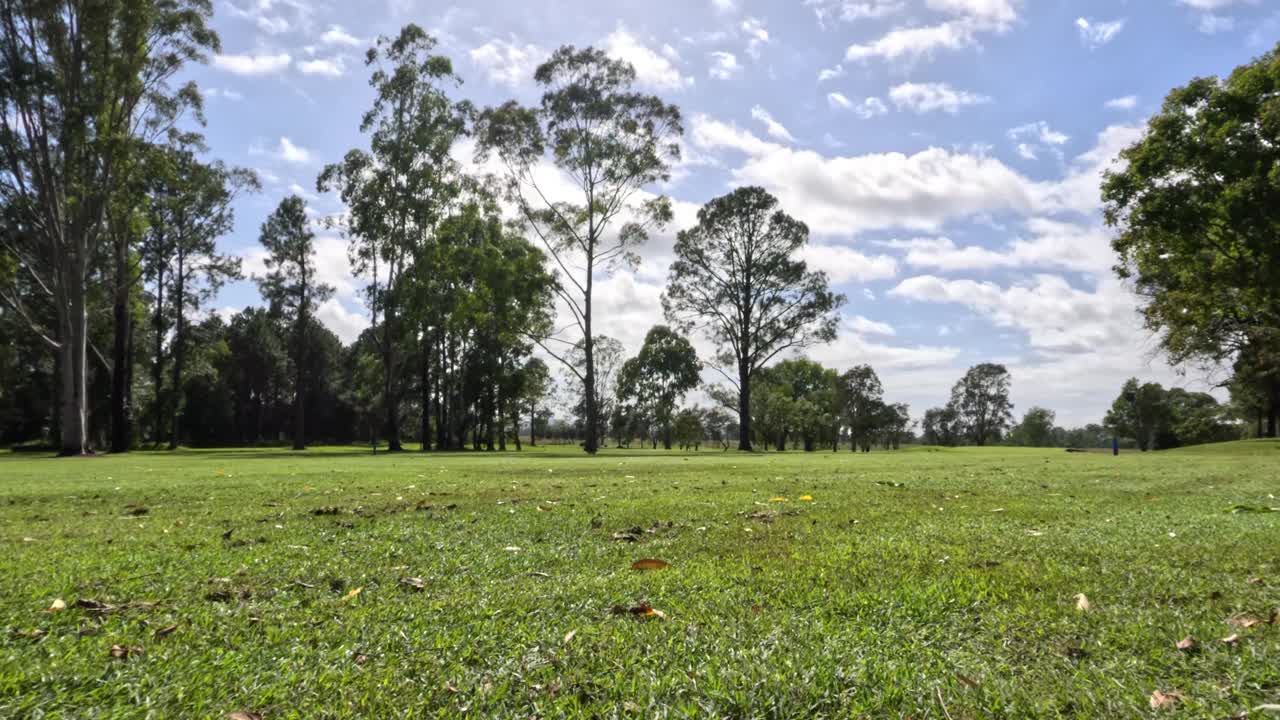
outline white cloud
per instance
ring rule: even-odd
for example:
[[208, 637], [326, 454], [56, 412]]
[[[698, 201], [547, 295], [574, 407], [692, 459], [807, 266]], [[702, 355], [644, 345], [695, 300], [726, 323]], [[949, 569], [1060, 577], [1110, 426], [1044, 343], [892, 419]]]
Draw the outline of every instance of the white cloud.
[[1017, 10], [1022, 0], [927, 0], [927, 6], [931, 9], [943, 12], [996, 26], [1003, 26], [1014, 22], [1018, 16]]
[[276, 148], [269, 153], [261, 143], [256, 142], [249, 147], [248, 152], [249, 156], [259, 156], [270, 155], [280, 160], [294, 164], [305, 164], [310, 162], [312, 157], [310, 151], [297, 145], [287, 137], [281, 137]]
[[975, 41], [975, 30], [970, 23], [955, 21], [938, 25], [895, 29], [871, 43], [850, 45], [846, 51], [845, 59], [851, 61], [863, 61], [875, 58], [891, 61], [902, 59], [913, 62], [921, 58], [931, 57], [938, 50], [956, 50], [971, 46]]
[[901, 0], [805, 0], [804, 5], [812, 7], [820, 26], [825, 27], [827, 19], [835, 18], [843, 22], [852, 22], [860, 20], [885, 18], [905, 11], [905, 3]]
[[1095, 49], [1111, 42], [1123, 29], [1126, 23], [1125, 19], [1120, 19], [1109, 21], [1095, 21], [1081, 16], [1076, 21], [1082, 43], [1091, 49]]
[[1103, 106], [1109, 110], [1115, 110], [1126, 111], [1135, 109], [1138, 102], [1138, 97], [1131, 95], [1108, 100]]
[[1197, 28], [1199, 32], [1210, 35], [1233, 30], [1235, 26], [1235, 22], [1233, 17], [1214, 14], [1212, 13], [1206, 13], [1200, 16]]
[[228, 89], [210, 88], [204, 91], [204, 95], [210, 98], [222, 98], [227, 100], [239, 102], [245, 98], [242, 93]]
[[738, 61], [735, 55], [731, 53], [723, 51], [715, 51], [708, 54], [712, 61], [708, 71], [709, 76], [716, 79], [726, 80], [742, 70], [743, 66]]
[[340, 77], [345, 74], [345, 64], [342, 58], [336, 57], [325, 59], [317, 58], [312, 60], [300, 61], [297, 64], [298, 70], [306, 75], [317, 75], [327, 77]]
[[1004, 248], [996, 249], [975, 245], [959, 247], [948, 237], [918, 238], [907, 241], [896, 241], [890, 245], [908, 250], [903, 260], [910, 266], [944, 272], [988, 271], [1001, 268], [1061, 269], [1089, 273], [1107, 274], [1114, 260], [1110, 250], [1110, 236], [1100, 225], [1071, 223], [1040, 217], [1032, 217], [1025, 224], [1030, 236], [1015, 239]]
[[828, 102], [831, 107], [842, 110], [849, 110], [863, 119], [867, 119], [886, 114], [889, 110], [881, 99], [874, 97], [865, 98], [861, 103], [855, 103], [840, 92], [832, 92], [827, 95]]
[[336, 45], [352, 47], [359, 46], [362, 42], [360, 39], [350, 34], [340, 25], [332, 25], [329, 29], [320, 36], [320, 40], [323, 44], [330, 45]]
[[769, 136], [788, 142], [795, 143], [796, 141], [792, 135], [783, 125], [773, 118], [771, 114], [764, 108], [759, 105], [755, 105], [751, 111], [751, 116], [755, 119], [759, 121], [764, 125]]
[[857, 315], [852, 318], [846, 320], [848, 328], [858, 334], [871, 335], [875, 335], [896, 336], [896, 331], [892, 326], [886, 323], [871, 320], [861, 315]]
[[818, 83], [839, 78], [845, 75], [845, 68], [841, 65], [837, 65], [832, 68], [825, 68], [821, 70], [818, 75]]
[[865, 282], [895, 278], [898, 269], [897, 262], [893, 257], [886, 255], [869, 256], [845, 246], [841, 245], [810, 243], [803, 248], [800, 254], [810, 268], [825, 271], [832, 282], [838, 285], [854, 281]]
[[1054, 130], [1044, 121], [1039, 121], [1010, 129], [1006, 134], [1014, 143], [1016, 150], [1021, 157], [1030, 160], [1037, 160], [1040, 150], [1049, 150], [1061, 159], [1063, 155], [1060, 147], [1069, 141], [1069, 136]]
[[1204, 11], [1211, 11], [1225, 8], [1236, 5], [1252, 4], [1257, 4], [1257, 0], [1178, 0], [1179, 4], [1184, 5], [1193, 9]]
[[532, 81], [535, 68], [544, 60], [547, 54], [545, 50], [533, 44], [521, 44], [514, 36], [509, 40], [495, 39], [470, 50], [468, 54], [471, 60], [485, 71], [486, 77], [490, 82], [515, 88], [522, 83]]
[[213, 57], [213, 64], [215, 68], [243, 76], [258, 76], [279, 73], [288, 67], [291, 62], [291, 56], [285, 52], [280, 54], [236, 55], [218, 54]]
[[754, 58], [758, 58], [760, 54], [760, 50], [761, 46], [770, 42], [770, 36], [765, 26], [764, 21], [754, 17], [748, 17], [742, 21], [740, 28], [748, 37], [747, 53]]
[[983, 95], [955, 89], [944, 83], [916, 83], [906, 82], [891, 88], [889, 92], [889, 97], [899, 109], [910, 109], [919, 115], [940, 110], [952, 114], [957, 113], [960, 108], [990, 102], [991, 98]]
[[735, 11], [736, 7], [734, 0], [710, 0], [713, 7], [717, 12], [728, 13]]
[[370, 326], [369, 316], [363, 312], [354, 312], [350, 310], [341, 302], [333, 297], [320, 305], [316, 310], [316, 317], [321, 323], [336, 335], [345, 344], [350, 344], [356, 341], [362, 332]]
[[694, 84], [693, 78], [682, 76], [678, 68], [666, 57], [642, 44], [638, 39], [620, 26], [604, 40], [605, 50], [613, 57], [629, 62], [635, 69], [638, 82], [653, 89], [670, 91], [683, 89]]

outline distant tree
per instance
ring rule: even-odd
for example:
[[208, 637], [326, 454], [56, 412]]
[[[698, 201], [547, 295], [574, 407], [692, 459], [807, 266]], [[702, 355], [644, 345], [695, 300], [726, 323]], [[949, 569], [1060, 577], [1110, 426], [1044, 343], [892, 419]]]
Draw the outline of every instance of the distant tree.
[[672, 448], [672, 425], [677, 404], [684, 395], [697, 387], [700, 382], [701, 365], [694, 349], [687, 339], [664, 325], [657, 325], [650, 329], [638, 354], [624, 363], [619, 374], [617, 391], [620, 401], [633, 403], [644, 414], [651, 418], [661, 432], [665, 449]]
[[552, 380], [550, 370], [543, 360], [535, 357], [527, 360], [522, 370], [523, 378], [521, 389], [520, 398], [528, 413], [530, 426], [530, 446], [536, 446], [539, 425], [538, 420], [539, 407], [551, 392]]
[[686, 408], [679, 412], [674, 421], [674, 433], [676, 441], [679, 445], [681, 450], [686, 450], [690, 449], [699, 450], [705, 436], [704, 415], [698, 408]]
[[859, 365], [847, 371], [839, 377], [838, 384], [839, 401], [844, 423], [849, 431], [853, 450], [869, 451], [878, 418], [878, 410], [883, 404], [883, 387], [875, 371], [868, 365]]
[[685, 333], [699, 328], [720, 347], [719, 365], [736, 367], [736, 377], [718, 368], [738, 390], [739, 450], [752, 450], [752, 381], [756, 374], [780, 353], [834, 340], [837, 322], [834, 312], [846, 299], [830, 290], [826, 274], [811, 270], [795, 256], [809, 241], [808, 227], [780, 210], [777, 199], [760, 187], [744, 187], [713, 200], [699, 210], [696, 227], [679, 232], [663, 305], [667, 320]]
[[[670, 203], [663, 195], [641, 199], [641, 188], [669, 178], [671, 164], [679, 159], [678, 138], [683, 132], [679, 110], [656, 97], [635, 92], [636, 72], [629, 63], [609, 57], [603, 50], [563, 46], [537, 68], [533, 79], [544, 89], [540, 109], [524, 108], [514, 101], [482, 112], [476, 125], [478, 160], [497, 156], [504, 169], [505, 188], [527, 226], [542, 240], [562, 272], [559, 296], [570, 312], [581, 337], [572, 346], [583, 362], [579, 364], [546, 347], [582, 384], [587, 433], [583, 449], [594, 454], [598, 447], [599, 418], [610, 415], [599, 406], [593, 310], [594, 285], [600, 274], [639, 264], [635, 249], [647, 240], [649, 230], [665, 226], [671, 219]], [[553, 163], [583, 195], [578, 203], [554, 199], [542, 185], [537, 166], [549, 153]]]
[[[595, 370], [592, 375], [594, 380], [591, 396], [600, 401], [596, 409], [600, 411], [595, 417], [596, 427], [590, 428], [592, 420], [587, 405], [587, 392], [580, 387], [573, 410], [581, 424], [584, 441], [590, 437], [607, 438], [609, 422], [612, 418], [615, 403], [618, 375], [624, 361], [624, 347], [616, 339], [600, 335], [593, 340]], [[573, 377], [586, 376], [582, 369], [586, 363], [585, 343], [580, 343], [566, 357], [578, 371]]]
[[1012, 404], [1009, 399], [1010, 377], [1006, 368], [1000, 364], [984, 363], [971, 368], [953, 388], [950, 404], [956, 411], [966, 434], [975, 445], [984, 446], [990, 441], [998, 440], [1012, 422]]
[[[814, 451], [818, 443], [832, 431], [837, 379], [836, 373], [807, 358], [796, 358], [779, 362], [763, 373], [762, 381], [776, 389], [790, 400], [790, 417], [784, 432], [798, 435], [806, 452]], [[784, 437], [779, 444], [786, 442]]]
[[879, 433], [886, 449], [898, 450], [902, 442], [907, 439], [910, 434], [913, 423], [910, 417], [909, 406], [905, 403], [897, 403], [889, 405], [882, 405]]
[[[1124, 166], [1107, 174], [1102, 187], [1106, 221], [1118, 231], [1112, 243], [1120, 259], [1116, 272], [1136, 285], [1147, 328], [1160, 333], [1161, 345], [1175, 364], [1191, 361], [1225, 362], [1253, 351], [1280, 354], [1280, 248], [1276, 228], [1280, 226], [1280, 186], [1275, 171], [1280, 162], [1280, 52], [1280, 46], [1233, 71], [1227, 78], [1201, 77], [1169, 93], [1160, 112], [1150, 119], [1142, 139], [1121, 153]], [[1280, 387], [1271, 364], [1267, 394], [1270, 436], [1275, 436], [1280, 406]]]
[[261, 293], [268, 302], [272, 312], [291, 326], [292, 363], [294, 368], [293, 401], [293, 447], [297, 450], [305, 449], [306, 440], [305, 424], [307, 387], [305, 370], [307, 362], [308, 331], [314, 307], [332, 296], [333, 288], [317, 281], [314, 257], [314, 235], [309, 228], [304, 200], [295, 195], [285, 198], [264, 223], [261, 230], [260, 241], [267, 252], [266, 265], [268, 273], [258, 281]]
[[932, 408], [926, 411], [922, 424], [922, 440], [926, 445], [954, 446], [958, 444], [963, 432], [958, 410], [950, 404], [944, 407]]
[[1161, 429], [1167, 422], [1167, 408], [1164, 388], [1157, 383], [1140, 384], [1137, 378], [1127, 380], [1104, 420], [1104, 425], [1119, 436], [1133, 438], [1142, 452], [1155, 448], [1157, 437]]
[[737, 428], [732, 416], [723, 409], [716, 407], [705, 411], [703, 417], [703, 423], [707, 439], [713, 442], [723, 450], [729, 450], [731, 438], [736, 437]]
[[1054, 411], [1038, 406], [1034, 406], [1025, 413], [1021, 422], [1010, 431], [1008, 440], [1014, 445], [1029, 447], [1051, 447], [1055, 445], [1054, 438], [1055, 420], [1056, 416]]

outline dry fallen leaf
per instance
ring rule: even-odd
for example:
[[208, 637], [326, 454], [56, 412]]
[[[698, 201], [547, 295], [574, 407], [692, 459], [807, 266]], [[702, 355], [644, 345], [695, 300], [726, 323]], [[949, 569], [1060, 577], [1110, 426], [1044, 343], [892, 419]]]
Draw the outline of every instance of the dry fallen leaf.
[[615, 605], [610, 609], [610, 613], [614, 615], [625, 615], [629, 614], [636, 617], [652, 617], [665, 618], [665, 614], [661, 611], [651, 607], [646, 603], [642, 603], [630, 608], [620, 605]]
[[1077, 609], [1082, 612], [1087, 612], [1092, 608], [1089, 600], [1085, 594], [1079, 593], [1074, 596], [1074, 601], [1075, 599]]
[[361, 594], [363, 587], [355, 587], [348, 592], [342, 599], [344, 601], [349, 601], [355, 598]]
[[400, 584], [405, 587], [413, 590], [420, 591], [425, 589], [426, 582], [422, 578], [414, 577], [405, 577], [400, 579]]
[[1221, 642], [1229, 646], [1234, 646], [1238, 644], [1240, 639], [1238, 634], [1233, 634], [1229, 636], [1221, 639], [1220, 643]]
[[572, 630], [565, 634], [563, 641], [563, 644], [568, 645], [572, 641], [576, 634], [576, 630]]
[[54, 600], [50, 606], [47, 611], [50, 612], [57, 612], [66, 609], [67, 605], [63, 599], [59, 598]]
[[1248, 583], [1252, 585], [1259, 586], [1265, 585], [1265, 580], [1260, 577], [1252, 577], [1248, 579]]
[[1192, 636], [1188, 636], [1176, 643], [1176, 647], [1179, 651], [1188, 652], [1188, 653], [1198, 651], [1198, 643]]
[[113, 645], [110, 649], [109, 653], [112, 658], [123, 660], [135, 656], [143, 654], [144, 650], [141, 646], [131, 646]]
[[658, 559], [643, 559], [633, 562], [632, 569], [637, 570], [655, 570], [667, 568], [671, 565], [665, 561]]
[[227, 720], [263, 720], [261, 715], [258, 713], [250, 711], [237, 711], [226, 714]]
[[87, 599], [81, 598], [76, 601], [75, 607], [79, 609], [104, 612], [113, 609], [111, 606], [93, 599]]
[[169, 626], [157, 629], [154, 634], [157, 638], [168, 636], [178, 629], [177, 623]]
[[1157, 690], [1151, 694], [1150, 701], [1150, 705], [1153, 710], [1158, 710], [1169, 709], [1182, 700], [1183, 695], [1175, 691], [1164, 692]]
[[1228, 619], [1228, 624], [1237, 627], [1248, 629], [1259, 625], [1266, 624], [1266, 621], [1254, 616], [1248, 615], [1237, 615]]

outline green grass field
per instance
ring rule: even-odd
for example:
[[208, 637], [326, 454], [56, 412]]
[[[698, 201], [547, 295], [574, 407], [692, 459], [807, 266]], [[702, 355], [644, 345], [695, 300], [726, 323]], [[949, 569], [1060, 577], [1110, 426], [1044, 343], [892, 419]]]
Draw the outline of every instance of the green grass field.
[[[68, 460], [0, 455], [0, 645], [0, 718], [214, 718], [245, 710], [265, 718], [528, 717], [1012, 718], [1263, 717], [1263, 704], [1280, 703], [1280, 622], [1268, 622], [1280, 604], [1280, 511], [1280, 445], [1256, 441], [1143, 456], [1003, 449], [757, 455], [610, 451], [592, 459], [568, 448], [494, 454], [372, 456], [347, 450], [182, 452]], [[668, 561], [666, 570], [632, 570], [642, 557]], [[1166, 694], [1165, 708], [1152, 709], [1155, 691]], [[1189, 652], [1175, 646], [1189, 635], [1197, 642]], [[631, 613], [648, 605], [666, 616]]]

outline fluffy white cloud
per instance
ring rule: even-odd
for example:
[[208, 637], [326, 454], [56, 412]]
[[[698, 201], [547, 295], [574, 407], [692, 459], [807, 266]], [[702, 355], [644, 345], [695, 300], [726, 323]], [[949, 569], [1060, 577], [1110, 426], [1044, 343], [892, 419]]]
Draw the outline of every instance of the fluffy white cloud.
[[708, 69], [709, 76], [716, 79], [726, 80], [741, 71], [743, 67], [738, 61], [735, 55], [731, 53], [723, 51], [715, 51], [708, 54], [711, 59], [711, 64]]
[[975, 28], [971, 23], [954, 21], [937, 25], [894, 29], [871, 43], [850, 45], [846, 51], [845, 59], [851, 61], [864, 61], [876, 58], [887, 61], [904, 60], [912, 62], [932, 56], [937, 50], [956, 50], [971, 46], [975, 43]]
[[710, 0], [713, 8], [722, 13], [728, 13], [736, 10], [736, 5], [734, 0]]
[[684, 76], [668, 57], [647, 47], [623, 28], [619, 27], [605, 39], [604, 46], [609, 55], [628, 62], [635, 68], [637, 81], [641, 84], [657, 90], [674, 91], [684, 89], [694, 84], [693, 78]]
[[976, 245], [959, 247], [948, 237], [918, 238], [906, 241], [892, 241], [886, 245], [907, 250], [904, 260], [909, 266], [945, 272], [986, 271], [1001, 268], [1063, 269], [1091, 273], [1107, 274], [1113, 261], [1110, 249], [1110, 236], [1102, 227], [1092, 224], [1078, 224], [1034, 216], [1025, 222], [1028, 236], [1016, 238], [1002, 249]]
[[353, 47], [361, 45], [362, 41], [345, 30], [343, 26], [339, 25], [333, 25], [320, 36], [320, 40], [323, 44]]
[[345, 72], [345, 62], [341, 57], [319, 58], [297, 62], [298, 71], [306, 75], [314, 75], [334, 78], [343, 76]]
[[213, 59], [213, 66], [218, 69], [244, 76], [260, 76], [278, 73], [288, 68], [292, 59], [290, 55], [286, 53], [278, 54], [216, 54]]
[[894, 336], [897, 334], [894, 328], [890, 325], [886, 323], [871, 320], [861, 315], [857, 315], [852, 318], [846, 320], [848, 327], [857, 333], [867, 335], [877, 335]]
[[287, 137], [281, 137], [278, 144], [274, 150], [268, 151], [261, 143], [255, 143], [249, 147], [248, 154], [252, 156], [260, 156], [269, 155], [285, 162], [296, 164], [308, 164], [312, 158], [311, 152], [305, 148], [297, 145]]
[[800, 256], [807, 264], [810, 269], [825, 271], [832, 282], [838, 286], [853, 281], [863, 282], [890, 279], [897, 275], [897, 262], [893, 257], [886, 255], [869, 256], [846, 246], [830, 244], [810, 243], [801, 250]]
[[945, 83], [918, 83], [906, 82], [893, 87], [889, 92], [889, 97], [899, 109], [907, 109], [919, 114], [942, 111], [952, 114], [956, 113], [963, 107], [991, 102], [990, 97], [953, 88]]
[[788, 142], [795, 143], [795, 139], [785, 126], [773, 118], [771, 114], [764, 108], [759, 105], [755, 105], [751, 111], [751, 116], [755, 119], [759, 121], [764, 125], [769, 136]]
[[1120, 19], [1109, 21], [1095, 21], [1081, 16], [1076, 21], [1082, 43], [1091, 49], [1095, 49], [1111, 42], [1123, 29], [1126, 23], [1125, 19]]
[[547, 57], [546, 51], [533, 44], [521, 44], [513, 37], [509, 40], [493, 39], [478, 47], [471, 49], [468, 53], [471, 60], [482, 69], [490, 82], [515, 88], [522, 83], [532, 81], [535, 68]]
[[336, 335], [345, 345], [355, 342], [361, 333], [370, 326], [370, 318], [364, 310], [354, 311], [347, 308], [345, 304], [336, 299], [331, 298], [320, 305], [316, 310], [316, 317], [322, 324]]
[[934, 10], [981, 22], [993, 26], [1004, 26], [1014, 22], [1018, 16], [1018, 9], [1022, 0], [927, 0], [926, 5]]
[[1108, 100], [1104, 105], [1106, 109], [1111, 110], [1126, 111], [1135, 109], [1138, 103], [1138, 97], [1131, 95]]

